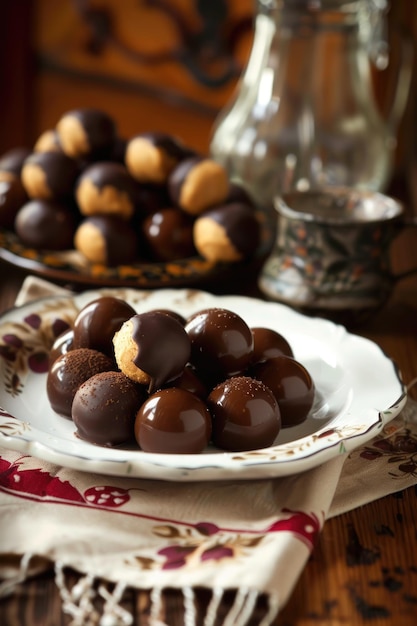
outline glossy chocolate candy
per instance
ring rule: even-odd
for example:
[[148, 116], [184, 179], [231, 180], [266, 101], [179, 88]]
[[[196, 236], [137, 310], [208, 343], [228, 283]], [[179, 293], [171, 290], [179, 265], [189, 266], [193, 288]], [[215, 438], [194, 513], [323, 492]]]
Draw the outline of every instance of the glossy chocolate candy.
[[248, 377], [243, 376], [231, 378], [221, 383], [212, 390], [207, 399], [207, 405], [213, 418], [212, 433], [213, 444], [220, 448], [231, 451], [243, 451], [268, 447], [273, 444], [280, 430], [281, 424], [280, 411], [276, 400], [272, 392], [262, 382]]
[[280, 408], [283, 427], [296, 425], [304, 421], [312, 407], [315, 393], [315, 387], [312, 379], [308, 371], [303, 365], [293, 358], [286, 356], [279, 356], [255, 365], [251, 368], [252, 375], [270, 388], [276, 399]]
[[196, 251], [193, 239], [193, 220], [185, 213], [179, 209], [173, 208], [164, 208], [145, 218], [142, 225], [143, 238], [149, 253], [149, 258], [155, 261], [171, 261], [189, 257], [196, 255]]
[[260, 327], [253, 327], [251, 329], [254, 341], [252, 363], [262, 362], [274, 357], [283, 356], [294, 356], [291, 346], [284, 336], [270, 328]]
[[76, 217], [73, 211], [70, 210], [67, 205], [61, 202], [49, 200], [31, 200], [22, 206], [17, 213], [14, 224], [15, 230], [24, 245], [37, 249], [53, 250], [57, 251], [70, 249], [72, 248], [73, 238], [76, 227]]
[[185, 454], [200, 453], [208, 444], [211, 433], [211, 417], [205, 402], [189, 391], [177, 387], [161, 390], [150, 396], [142, 405], [137, 414], [135, 425], [135, 437], [141, 449], [147, 452], [174, 454]]

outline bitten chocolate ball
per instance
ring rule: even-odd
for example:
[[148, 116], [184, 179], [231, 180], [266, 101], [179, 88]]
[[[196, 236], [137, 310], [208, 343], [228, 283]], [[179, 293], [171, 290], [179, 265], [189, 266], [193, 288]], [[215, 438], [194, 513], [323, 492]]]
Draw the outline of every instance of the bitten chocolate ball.
[[62, 355], [55, 360], [48, 373], [46, 390], [50, 404], [53, 410], [64, 417], [71, 418], [71, 410], [74, 397], [77, 390], [80, 385], [94, 374], [105, 371], [115, 369], [113, 361], [105, 355], [97, 351], [88, 349], [79, 349], [77, 350], [72, 350]]
[[16, 216], [19, 210], [28, 200], [28, 198], [19, 177], [9, 172], [0, 170], [0, 227], [11, 229], [13, 228]]
[[132, 316], [115, 335], [113, 340], [116, 359], [119, 368], [122, 372], [133, 380], [147, 386], [150, 393], [160, 388], [166, 383], [179, 377], [190, 357], [190, 340], [181, 323], [172, 316], [156, 311], [150, 311]]
[[127, 143], [125, 155], [125, 163], [130, 173], [137, 181], [147, 183], [165, 183], [169, 175], [179, 161], [190, 154], [190, 150], [187, 148], [174, 137], [163, 133], [144, 133], [131, 138]]
[[137, 236], [130, 224], [123, 219], [116, 216], [104, 215], [97, 215], [86, 218], [77, 228], [74, 238], [74, 247], [90, 262], [113, 266], [133, 263], [138, 258], [138, 249], [139, 245]]
[[67, 206], [56, 201], [44, 200], [31, 200], [20, 208], [16, 216], [14, 227], [17, 234], [24, 245], [38, 249], [44, 249], [58, 251], [72, 248], [73, 237], [76, 227], [76, 219], [74, 214]]
[[191, 157], [180, 162], [170, 175], [168, 182], [168, 186], [171, 198], [174, 204], [193, 216], [200, 214], [213, 206], [224, 202], [228, 196], [229, 190], [229, 182], [228, 175], [224, 167], [213, 160], [208, 158], [196, 157]]
[[88, 108], [69, 111], [64, 114], [58, 122], [56, 128], [61, 146], [63, 150], [66, 154], [74, 159], [100, 157], [105, 157], [111, 154], [116, 138], [116, 126], [114, 120], [107, 114], [103, 111]]
[[260, 236], [260, 225], [253, 210], [245, 204], [235, 203], [217, 207], [207, 211], [196, 219], [193, 232], [194, 243], [200, 255], [210, 261], [217, 262], [235, 262], [250, 257], [256, 250], [259, 244]]
[[109, 371], [94, 375], [80, 385], [75, 395], [72, 406], [72, 418], [77, 428], [76, 434], [80, 438], [94, 444], [109, 447], [119, 445], [134, 439], [134, 428], [136, 413], [146, 397], [145, 391], [120, 372]]
[[207, 405], [212, 416], [212, 440], [217, 447], [231, 451], [239, 451], [259, 449], [273, 445], [281, 427], [280, 409], [272, 392], [261, 382], [248, 377], [235, 377], [222, 382], [212, 390], [207, 399]]
[[254, 343], [252, 361], [254, 363], [262, 362], [279, 356], [287, 356], [294, 357], [293, 352], [290, 345], [283, 335], [272, 329], [263, 327], [253, 327], [251, 330], [253, 335]]
[[157, 261], [171, 261], [196, 255], [196, 251], [193, 239], [193, 221], [189, 216], [179, 209], [173, 208], [166, 208], [160, 210], [145, 218], [142, 225], [143, 240], [146, 245], [150, 259]]
[[77, 163], [62, 152], [37, 152], [31, 154], [24, 162], [21, 173], [21, 177], [23, 185], [27, 193], [30, 198], [45, 199], [60, 199], [72, 196], [74, 185], [78, 172]]
[[253, 337], [250, 329], [242, 317], [229, 310], [215, 307], [202, 310], [191, 316], [188, 320], [185, 329], [191, 341], [191, 354], [190, 361], [197, 371], [206, 373], [209, 378], [220, 380], [225, 377], [238, 375], [245, 371], [251, 361], [253, 348]]
[[135, 207], [136, 185], [124, 165], [113, 162], [97, 162], [85, 168], [77, 180], [76, 189], [76, 198], [81, 214], [86, 216], [95, 215], [116, 215], [124, 219], [128, 219], [132, 217]]
[[312, 379], [306, 368], [300, 363], [293, 358], [285, 356], [280, 356], [255, 365], [251, 370], [252, 375], [269, 387], [279, 404], [283, 427], [296, 425], [304, 421], [312, 407], [314, 399], [315, 387]]
[[209, 442], [211, 431], [211, 416], [205, 403], [194, 394], [186, 390], [178, 388], [172, 388], [159, 391], [149, 397], [142, 405], [137, 414], [135, 425], [135, 437], [141, 449], [147, 452], [171, 454], [190, 454], [202, 452]]
[[124, 322], [131, 318], [136, 313], [135, 309], [124, 300], [111, 296], [104, 296], [90, 302], [80, 310], [73, 324], [73, 348], [88, 348], [97, 350], [113, 358], [114, 360], [113, 336], [120, 329]]

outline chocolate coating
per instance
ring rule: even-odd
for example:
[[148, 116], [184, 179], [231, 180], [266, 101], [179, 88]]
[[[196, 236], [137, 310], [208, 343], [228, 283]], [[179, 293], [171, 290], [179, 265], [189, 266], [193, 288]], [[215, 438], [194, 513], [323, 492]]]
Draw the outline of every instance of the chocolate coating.
[[117, 215], [128, 220], [133, 215], [135, 207], [136, 185], [132, 178], [123, 164], [112, 162], [98, 162], [87, 166], [77, 180], [76, 189], [76, 198], [80, 211], [83, 215], [108, 214]]
[[31, 149], [24, 147], [16, 147], [9, 150], [3, 154], [0, 158], [0, 171], [4, 172], [8, 172], [13, 175], [19, 177], [21, 173], [22, 166], [27, 157], [31, 154]]
[[169, 207], [171, 203], [166, 186], [167, 185], [149, 184], [138, 183], [136, 187], [135, 205], [138, 218], [140, 219], [165, 207]]
[[138, 411], [135, 423], [135, 437], [141, 449], [148, 452], [171, 454], [185, 454], [200, 453], [207, 446], [211, 433], [211, 416], [205, 403], [199, 398], [187, 390], [176, 388], [171, 388], [158, 391], [144, 402]]
[[30, 198], [49, 199], [60, 199], [72, 196], [74, 184], [78, 173], [78, 168], [76, 162], [61, 152], [34, 152], [24, 162], [21, 173], [21, 177], [23, 185], [27, 193]]
[[84, 108], [70, 111], [64, 114], [58, 122], [56, 128], [63, 151], [69, 156], [76, 159], [86, 157], [90, 158], [95, 157], [105, 157], [111, 154], [116, 138], [116, 126], [114, 121], [106, 112], [95, 109]]
[[302, 422], [306, 419], [314, 401], [315, 387], [312, 379], [309, 373], [303, 365], [291, 357], [283, 356], [277, 357], [256, 365], [251, 369], [252, 375], [270, 388], [278, 403], [280, 408], [283, 427], [296, 425]]
[[20, 178], [9, 172], [0, 170], [0, 227], [12, 229], [13, 227], [16, 216], [19, 210], [28, 200], [27, 195], [22, 185]]
[[191, 215], [199, 215], [210, 207], [221, 203], [226, 200], [229, 190], [229, 184], [228, 175], [225, 169], [221, 165], [210, 159], [197, 156], [184, 159], [177, 165], [170, 175], [168, 181], [168, 189], [173, 203]]
[[17, 234], [25, 246], [36, 248], [34, 249], [63, 250], [72, 248], [73, 238], [76, 227], [76, 218], [74, 214], [67, 206], [56, 201], [46, 200], [31, 200], [22, 206], [16, 215], [14, 227]]
[[127, 221], [117, 216], [107, 215], [96, 215], [85, 218], [78, 227], [74, 237], [74, 247], [91, 262], [111, 266], [127, 264], [131, 264], [137, 259], [139, 246], [138, 237]]
[[73, 349], [73, 339], [74, 337], [72, 328], [69, 328], [58, 336], [55, 340], [50, 351], [49, 356], [49, 362], [50, 368], [55, 360], [59, 357], [65, 354]]
[[141, 405], [145, 398], [145, 391], [120, 372], [108, 371], [92, 376], [79, 387], [75, 395], [72, 407], [72, 418], [77, 428], [77, 436], [91, 443], [108, 447], [115, 446], [134, 439], [134, 426], [136, 413]]
[[212, 441], [216, 446], [226, 450], [237, 451], [251, 450], [272, 446], [280, 430], [281, 425], [280, 410], [277, 402], [271, 391], [261, 382], [248, 377], [235, 377], [222, 382], [212, 390], [207, 399], [207, 404], [213, 419]]
[[254, 207], [255, 205], [254, 201], [250, 194], [243, 185], [241, 185], [235, 182], [230, 182], [229, 189], [228, 197], [226, 199], [226, 203], [241, 203], [246, 204], [251, 207]]
[[83, 349], [72, 350], [62, 355], [55, 360], [48, 373], [46, 390], [49, 401], [53, 410], [64, 417], [71, 418], [71, 408], [76, 391], [81, 384], [93, 375], [97, 373], [109, 370], [114, 369], [114, 362], [109, 358], [96, 350]]
[[194, 243], [200, 255], [211, 261], [237, 261], [250, 257], [257, 249], [260, 239], [260, 225], [252, 208], [242, 203], [232, 203], [212, 208], [196, 219], [194, 226]]
[[149, 216], [144, 221], [142, 227], [143, 238], [148, 250], [150, 259], [157, 261], [171, 261], [196, 255], [196, 251], [193, 240], [193, 220], [181, 210], [174, 208], [166, 208], [160, 210]]
[[253, 327], [251, 330], [253, 335], [254, 343], [252, 361], [254, 363], [265, 361], [271, 358], [282, 356], [287, 356], [294, 357], [293, 352], [290, 345], [284, 336], [270, 328], [258, 327]]
[[190, 155], [191, 151], [187, 148], [177, 139], [170, 135], [162, 133], [144, 133], [132, 137], [128, 142], [126, 147], [125, 158], [126, 166], [133, 177], [140, 182], [151, 183], [164, 183], [167, 179], [169, 174], [180, 160]]
[[208, 377], [218, 381], [228, 376], [238, 375], [245, 371], [251, 360], [253, 348], [253, 339], [251, 330], [243, 319], [235, 313], [222, 308], [209, 308], [200, 311], [190, 317], [187, 322], [185, 329], [191, 341], [191, 356], [190, 361], [197, 370], [205, 373]]
[[104, 296], [89, 303], [81, 309], [76, 318], [73, 325], [73, 348], [88, 348], [97, 350], [113, 358], [114, 358], [113, 336], [120, 329], [124, 322], [132, 317], [136, 312], [133, 307], [123, 300], [112, 296]]

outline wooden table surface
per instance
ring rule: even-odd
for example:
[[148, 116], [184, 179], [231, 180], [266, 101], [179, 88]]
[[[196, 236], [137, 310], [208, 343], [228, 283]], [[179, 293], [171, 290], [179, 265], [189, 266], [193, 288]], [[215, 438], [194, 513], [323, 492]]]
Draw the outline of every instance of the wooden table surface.
[[[386, 497], [330, 520], [326, 522], [317, 546], [306, 566], [287, 605], [276, 620], [276, 626], [392, 626], [416, 626], [417, 620], [417, 486]], [[399, 365], [406, 383], [417, 377], [417, 276], [412, 276], [397, 283], [390, 300], [383, 308], [363, 325], [349, 330], [374, 340]], [[71, 619], [62, 613], [60, 599], [52, 574], [45, 574], [19, 585], [14, 595], [0, 601], [0, 626], [51, 626], [68, 625]], [[0, 262], [0, 311], [12, 306], [25, 275], [23, 271]], [[393, 249], [394, 269], [399, 271], [413, 264], [417, 266], [417, 228], [401, 234]], [[148, 599], [144, 592], [128, 592], [123, 605], [135, 615], [134, 624], [147, 625]], [[175, 592], [166, 595], [167, 625], [172, 626], [183, 624], [182, 601]], [[238, 284], [233, 284], [233, 292], [253, 292], [253, 286], [247, 284], [240, 289]], [[417, 391], [411, 390], [411, 396], [417, 399]], [[208, 601], [201, 594], [201, 603]], [[259, 623], [259, 617], [250, 623]]]

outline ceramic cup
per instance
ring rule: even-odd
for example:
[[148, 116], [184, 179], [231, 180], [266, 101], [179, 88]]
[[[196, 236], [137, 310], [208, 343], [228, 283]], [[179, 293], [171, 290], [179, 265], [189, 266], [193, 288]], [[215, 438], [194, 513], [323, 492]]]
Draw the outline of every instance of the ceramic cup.
[[351, 188], [328, 188], [315, 191], [294, 191], [275, 199], [275, 208], [278, 214], [277, 240], [271, 255], [262, 268], [259, 279], [259, 287], [267, 297], [300, 308], [315, 311], [356, 311], [373, 310], [379, 307], [387, 300], [396, 282], [401, 278], [417, 270], [417, 253], [416, 267], [398, 275], [394, 275], [391, 265], [390, 244], [406, 226], [417, 226], [417, 218], [406, 220], [403, 205], [393, 198], [377, 192], [356, 190]]

